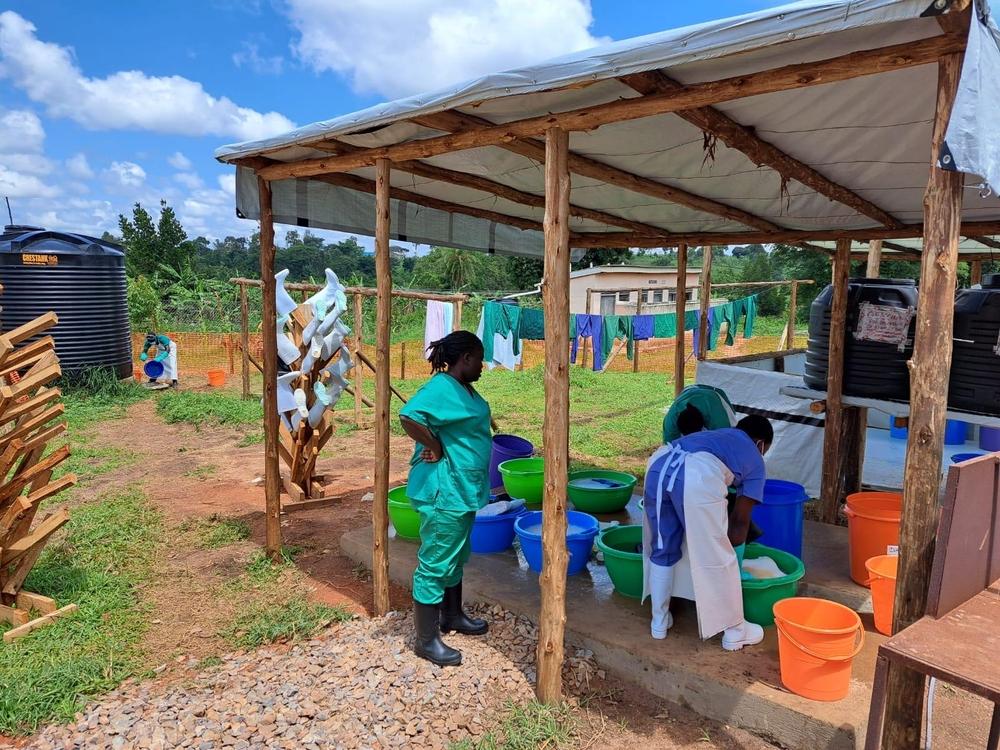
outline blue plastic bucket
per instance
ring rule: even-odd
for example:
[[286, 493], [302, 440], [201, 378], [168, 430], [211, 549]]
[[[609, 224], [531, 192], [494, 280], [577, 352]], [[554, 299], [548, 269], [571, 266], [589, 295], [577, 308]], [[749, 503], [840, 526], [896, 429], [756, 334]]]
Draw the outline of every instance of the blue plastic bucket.
[[[567, 575], [573, 575], [585, 569], [599, 529], [599, 523], [593, 516], [579, 511], [567, 511], [568, 528], [566, 542], [569, 557], [567, 571]], [[541, 511], [529, 511], [518, 516], [513, 527], [520, 542], [522, 551], [530, 569], [538, 573], [542, 573], [542, 539], [541, 532], [543, 515]]]
[[897, 427], [894, 418], [890, 417], [890, 437], [896, 439], [907, 440], [908, 428], [906, 425]]
[[986, 453], [980, 452], [965, 452], [961, 453], [957, 453], [951, 456], [950, 461], [951, 463], [955, 464], [959, 463], [986, 455]]
[[1000, 428], [987, 427], [983, 426], [980, 430], [979, 446], [982, 450], [990, 452], [1000, 451]]
[[491, 554], [505, 551], [512, 547], [515, 536], [514, 526], [517, 517], [526, 512], [523, 507], [518, 510], [491, 517], [477, 517], [474, 521], [470, 538], [471, 552], [478, 554]]
[[946, 422], [944, 441], [944, 445], [961, 445], [965, 443], [967, 429], [967, 425], [964, 421], [948, 419]]
[[143, 370], [146, 376], [151, 379], [156, 379], [163, 375], [165, 369], [162, 362], [154, 360], [147, 360], [144, 365]]
[[506, 434], [498, 434], [493, 437], [489, 471], [490, 489], [503, 487], [503, 479], [498, 469], [500, 463], [511, 459], [531, 457], [534, 453], [534, 445], [529, 441], [516, 435]]
[[809, 499], [802, 485], [788, 481], [768, 479], [765, 483], [763, 502], [755, 505], [752, 516], [754, 521], [763, 531], [762, 536], [756, 540], [759, 544], [784, 551], [800, 559], [802, 555], [803, 517], [803, 505]]

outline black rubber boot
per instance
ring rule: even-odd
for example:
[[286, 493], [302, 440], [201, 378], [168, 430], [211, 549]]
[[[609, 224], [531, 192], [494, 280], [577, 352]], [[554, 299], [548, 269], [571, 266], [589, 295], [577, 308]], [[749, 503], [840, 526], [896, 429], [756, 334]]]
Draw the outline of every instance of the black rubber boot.
[[454, 586], [444, 589], [444, 596], [441, 604], [440, 621], [441, 632], [446, 633], [453, 631], [463, 634], [472, 635], [482, 635], [488, 631], [488, 624], [485, 620], [469, 617], [464, 611], [462, 605], [462, 584], [460, 582]]
[[440, 635], [440, 605], [426, 605], [414, 600], [414, 618], [415, 632], [414, 653], [418, 656], [440, 666], [458, 666], [463, 658], [460, 651], [451, 648], [442, 642]]

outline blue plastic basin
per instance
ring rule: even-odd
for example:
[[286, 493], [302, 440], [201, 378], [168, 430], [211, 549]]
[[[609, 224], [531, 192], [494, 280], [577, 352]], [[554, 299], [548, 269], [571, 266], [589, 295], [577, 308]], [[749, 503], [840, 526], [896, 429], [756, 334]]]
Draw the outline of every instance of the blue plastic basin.
[[514, 526], [517, 517], [527, 512], [523, 507], [517, 510], [496, 516], [482, 518], [478, 517], [474, 521], [470, 538], [471, 552], [478, 554], [490, 554], [502, 552], [512, 547], [515, 536]]
[[[568, 527], [566, 541], [569, 556], [567, 575], [573, 575], [585, 569], [599, 529], [599, 524], [596, 518], [586, 513], [571, 510], [566, 512]], [[514, 530], [519, 540], [523, 554], [531, 570], [538, 573], [542, 573], [542, 542], [541, 531], [543, 515], [541, 511], [529, 511], [518, 516], [514, 524]]]
[[950, 461], [951, 463], [955, 464], [959, 463], [986, 455], [986, 453], [980, 452], [966, 452], [962, 453], [957, 453], [951, 456]]
[[147, 360], [144, 365], [143, 370], [147, 377], [154, 380], [162, 376], [165, 370], [165, 368], [162, 362], [154, 360]]
[[967, 425], [964, 421], [948, 419], [946, 422], [944, 440], [944, 445], [962, 445], [966, 442]]
[[763, 502], [755, 505], [752, 516], [757, 525], [762, 529], [763, 535], [755, 541], [762, 545], [784, 551], [800, 559], [802, 555], [802, 547], [804, 504], [809, 498], [802, 485], [788, 481], [769, 479], [765, 482]]

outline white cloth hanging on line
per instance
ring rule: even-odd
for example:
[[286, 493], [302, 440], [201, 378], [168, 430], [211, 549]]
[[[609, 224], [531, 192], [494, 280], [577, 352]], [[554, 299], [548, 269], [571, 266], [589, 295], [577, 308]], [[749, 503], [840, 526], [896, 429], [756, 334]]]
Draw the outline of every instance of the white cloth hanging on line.
[[451, 332], [454, 318], [454, 310], [453, 303], [434, 300], [428, 300], [427, 305], [425, 324], [424, 345], [425, 358], [427, 358], [427, 351], [433, 341], [437, 341]]

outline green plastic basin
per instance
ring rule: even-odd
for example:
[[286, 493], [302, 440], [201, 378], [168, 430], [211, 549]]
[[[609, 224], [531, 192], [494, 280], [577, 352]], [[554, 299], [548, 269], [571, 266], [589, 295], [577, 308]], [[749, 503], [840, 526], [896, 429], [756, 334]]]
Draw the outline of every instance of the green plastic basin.
[[774, 625], [773, 605], [778, 601], [796, 596], [799, 582], [805, 573], [805, 567], [801, 560], [787, 552], [755, 543], [746, 544], [745, 559], [755, 559], [761, 557], [770, 557], [786, 575], [778, 578], [742, 580], [744, 616], [746, 620], [762, 626]]
[[390, 490], [388, 494], [388, 508], [389, 516], [398, 537], [405, 539], [420, 540], [419, 529], [420, 521], [418, 513], [414, 510], [406, 493], [406, 486], [400, 486]]
[[605, 566], [616, 591], [623, 596], [640, 600], [643, 586], [643, 563], [641, 551], [637, 553], [636, 549], [641, 549], [642, 541], [642, 525], [626, 525], [607, 528], [597, 536], [597, 546], [604, 556]]
[[[568, 497], [577, 510], [590, 513], [614, 513], [623, 510], [629, 502], [637, 482], [637, 477], [627, 473], [607, 470], [594, 469], [573, 471], [569, 474]], [[619, 483], [620, 487], [604, 488], [575, 487], [572, 482], [584, 479], [603, 479]]]
[[501, 463], [498, 468], [503, 480], [504, 489], [511, 498], [524, 500], [528, 507], [537, 507], [541, 505], [543, 493], [544, 459], [540, 457], [512, 459]]

